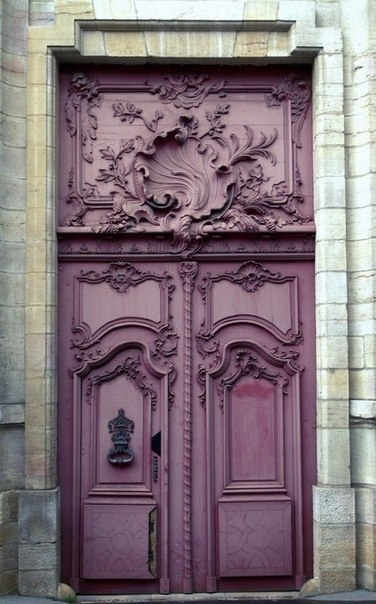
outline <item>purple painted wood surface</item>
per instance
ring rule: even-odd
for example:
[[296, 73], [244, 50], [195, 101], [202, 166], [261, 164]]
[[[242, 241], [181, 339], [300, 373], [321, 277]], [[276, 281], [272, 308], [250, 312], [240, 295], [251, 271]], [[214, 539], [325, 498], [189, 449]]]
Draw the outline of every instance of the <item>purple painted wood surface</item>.
[[313, 283], [313, 239], [310, 110], [310, 79], [307, 70], [231, 68], [198, 70], [113, 68], [101, 70], [62, 67], [61, 80], [59, 227], [59, 473], [62, 498], [62, 578], [82, 593], [189, 592], [298, 588], [312, 572], [311, 486], [315, 479], [314, 419], [315, 415]]

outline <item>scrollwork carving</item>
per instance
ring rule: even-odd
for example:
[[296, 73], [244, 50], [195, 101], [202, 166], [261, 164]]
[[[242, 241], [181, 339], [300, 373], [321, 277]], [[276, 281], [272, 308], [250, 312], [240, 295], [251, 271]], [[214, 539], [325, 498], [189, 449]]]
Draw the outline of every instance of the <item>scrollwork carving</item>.
[[217, 389], [220, 399], [220, 406], [222, 413], [224, 410], [225, 394], [226, 390], [231, 390], [242, 376], [249, 375], [256, 379], [265, 379], [275, 384], [279, 385], [282, 391], [283, 395], [287, 394], [288, 379], [279, 373], [271, 373], [265, 366], [261, 364], [257, 357], [247, 350], [241, 350], [235, 353], [235, 357], [231, 361], [230, 374], [218, 381]]
[[98, 374], [93, 377], [88, 379], [86, 391], [85, 395], [87, 403], [90, 403], [92, 394], [94, 388], [104, 382], [110, 381], [123, 374], [127, 379], [133, 383], [144, 396], [149, 395], [153, 411], [156, 408], [157, 400], [157, 393], [151, 385], [146, 382], [146, 376], [140, 372], [141, 361], [140, 357], [128, 356], [119, 364], [112, 369], [108, 370], [101, 374]]

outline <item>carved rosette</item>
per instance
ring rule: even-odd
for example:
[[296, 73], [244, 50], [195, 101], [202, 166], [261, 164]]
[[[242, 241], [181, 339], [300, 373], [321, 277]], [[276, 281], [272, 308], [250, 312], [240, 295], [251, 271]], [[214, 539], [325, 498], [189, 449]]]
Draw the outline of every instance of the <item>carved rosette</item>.
[[[166, 127], [164, 113], [158, 110], [152, 115], [146, 115], [142, 106], [120, 100], [112, 104], [113, 118], [120, 123], [118, 141], [99, 149], [99, 157], [93, 158], [92, 142], [97, 136], [98, 121], [94, 111], [105, 92], [98, 94], [98, 83], [81, 72], [71, 78], [65, 110], [68, 130], [73, 138], [81, 136], [82, 159], [97, 166], [95, 177], [79, 186], [73, 168], [69, 177], [71, 191], [65, 200], [72, 206], [72, 213], [65, 223], [69, 226], [85, 226], [85, 214], [94, 208], [110, 208], [91, 228], [98, 234], [136, 233], [140, 232], [172, 234], [171, 252], [188, 257], [200, 250], [204, 240], [213, 232], [244, 232], [271, 231], [312, 221], [312, 217], [301, 212], [304, 202], [296, 150], [301, 144], [301, 133], [310, 100], [310, 87], [299, 75], [292, 74], [264, 98], [267, 107], [278, 106], [287, 101], [291, 109], [293, 170], [287, 180], [273, 180], [272, 167], [283, 160], [275, 155], [280, 134], [274, 127], [268, 133], [258, 132], [247, 123], [242, 126], [243, 132], [231, 130], [232, 114], [236, 114], [236, 105], [226, 104], [209, 105], [204, 115], [201, 108], [210, 96], [226, 97], [226, 81], [211, 83], [208, 74], [184, 74], [166, 75], [163, 82], [145, 82], [143, 93], [156, 95], [162, 103], [170, 105], [176, 117], [175, 127]], [[133, 124], [139, 124], [136, 136]], [[196, 108], [197, 114], [190, 112]]]

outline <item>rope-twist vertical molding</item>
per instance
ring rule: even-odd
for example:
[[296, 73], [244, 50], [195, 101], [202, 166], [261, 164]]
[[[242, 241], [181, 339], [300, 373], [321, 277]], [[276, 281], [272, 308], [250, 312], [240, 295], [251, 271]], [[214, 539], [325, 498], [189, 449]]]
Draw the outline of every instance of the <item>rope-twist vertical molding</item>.
[[192, 467], [192, 386], [191, 382], [192, 378], [192, 292], [198, 267], [196, 262], [182, 262], [179, 266], [180, 275], [183, 283], [184, 299], [184, 519], [184, 593], [190, 593], [193, 589], [192, 564], [192, 475], [191, 476]]

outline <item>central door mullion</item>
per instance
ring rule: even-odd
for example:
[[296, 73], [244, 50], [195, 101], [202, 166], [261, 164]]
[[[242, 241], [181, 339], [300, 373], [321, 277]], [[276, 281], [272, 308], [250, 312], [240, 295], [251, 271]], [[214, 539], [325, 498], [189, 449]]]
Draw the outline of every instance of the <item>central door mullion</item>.
[[184, 495], [183, 499], [184, 505], [183, 519], [184, 529], [184, 572], [183, 589], [184, 593], [191, 593], [193, 589], [192, 556], [192, 293], [198, 266], [196, 262], [182, 262], [179, 266], [179, 272], [183, 283], [184, 301], [184, 433], [183, 456]]

